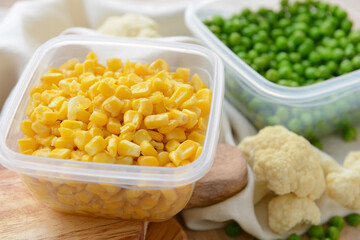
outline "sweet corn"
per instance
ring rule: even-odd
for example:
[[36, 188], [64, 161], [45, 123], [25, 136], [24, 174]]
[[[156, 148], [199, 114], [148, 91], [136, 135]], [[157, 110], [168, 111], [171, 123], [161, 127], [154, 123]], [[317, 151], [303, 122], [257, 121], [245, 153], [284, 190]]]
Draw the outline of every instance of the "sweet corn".
[[103, 137], [99, 136], [94, 136], [85, 146], [85, 150], [89, 155], [93, 156], [98, 153], [106, 149], [106, 143]]
[[162, 134], [155, 131], [149, 130], [147, 131], [151, 138], [158, 142], [162, 142], [163, 140], [163, 136]]
[[157, 158], [154, 156], [140, 156], [137, 161], [138, 163], [138, 165], [143, 166], [159, 166], [159, 162]]
[[159, 128], [165, 126], [169, 124], [169, 118], [167, 114], [159, 114], [155, 115], [152, 115], [146, 116], [144, 120], [144, 125], [145, 123], [146, 128], [150, 129], [154, 129]]
[[177, 127], [179, 128], [176, 128], [170, 132], [166, 134], [165, 133], [166, 139], [167, 141], [176, 140], [180, 142], [182, 142], [186, 140], [186, 138], [185, 129], [183, 128]]
[[139, 145], [144, 141], [149, 142], [153, 139], [152, 138], [150, 134], [147, 130], [143, 129], [139, 129], [141, 130], [136, 131], [136, 133], [135, 133], [133, 141], [138, 145]]
[[140, 147], [142, 155], [147, 156], [157, 156], [157, 152], [153, 146], [147, 141], [142, 141], [140, 145]]
[[38, 148], [38, 144], [35, 139], [30, 137], [25, 137], [27, 138], [20, 139], [18, 140], [19, 148], [20, 153], [22, 153], [28, 150], [30, 150], [34, 151]]
[[179, 147], [180, 143], [179, 141], [175, 140], [171, 140], [167, 142], [165, 146], [166, 151], [170, 152], [174, 151]]
[[[211, 93], [198, 75], [194, 74], [189, 82], [190, 73], [189, 69], [180, 68], [171, 74], [169, 66], [164, 60], [158, 60], [149, 65], [145, 63], [135, 63], [128, 61], [123, 65], [120, 59], [108, 59], [106, 67], [98, 63], [96, 55], [90, 52], [82, 63], [72, 58], [58, 69], [50, 68], [48, 72], [42, 76], [40, 85], [32, 88], [30, 92], [30, 99], [26, 112], [29, 118], [21, 122], [20, 128], [26, 137], [19, 140], [19, 151], [24, 154], [88, 162], [124, 164], [130, 165], [174, 167], [190, 164], [200, 156], [207, 126], [207, 116], [210, 110]], [[59, 179], [55, 181], [27, 177], [27, 182], [35, 195], [41, 199], [46, 199], [46, 204], [60, 210], [66, 205], [67, 211], [104, 216], [149, 220], [165, 219], [181, 210], [188, 200], [191, 187], [158, 190], [134, 189], [123, 189], [113, 185], [63, 182]]]
[[120, 140], [118, 144], [118, 154], [123, 156], [127, 156], [138, 157], [140, 156], [140, 146], [127, 140]]

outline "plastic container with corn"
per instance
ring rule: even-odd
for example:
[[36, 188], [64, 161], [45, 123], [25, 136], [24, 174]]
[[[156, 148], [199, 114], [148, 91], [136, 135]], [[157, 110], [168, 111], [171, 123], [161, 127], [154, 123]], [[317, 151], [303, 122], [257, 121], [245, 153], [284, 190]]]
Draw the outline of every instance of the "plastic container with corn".
[[[108, 217], [157, 221], [168, 219], [184, 208], [190, 197], [194, 182], [206, 173], [211, 166], [218, 135], [223, 89], [223, 72], [221, 61], [211, 52], [199, 46], [143, 40], [122, 40], [114, 42], [112, 38], [102, 38], [89, 40], [79, 37], [61, 37], [52, 40], [42, 46], [33, 57], [3, 111], [2, 124], [1, 162], [7, 167], [20, 173], [25, 183], [36, 197], [46, 205], [58, 211]], [[18, 138], [18, 145], [13, 142]]]

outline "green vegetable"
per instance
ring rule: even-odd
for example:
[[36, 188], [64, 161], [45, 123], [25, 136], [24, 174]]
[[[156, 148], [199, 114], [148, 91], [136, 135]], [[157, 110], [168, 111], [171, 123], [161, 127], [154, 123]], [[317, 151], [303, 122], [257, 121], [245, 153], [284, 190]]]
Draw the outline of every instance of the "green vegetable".
[[242, 229], [237, 222], [234, 221], [230, 223], [225, 226], [225, 231], [228, 236], [233, 237], [239, 236], [242, 232]]
[[288, 240], [301, 240], [301, 237], [297, 234], [294, 233], [292, 234], [288, 237]]
[[352, 226], [356, 226], [360, 225], [360, 214], [354, 213], [349, 215], [346, 218], [346, 219], [349, 225], [350, 224]]
[[345, 126], [343, 129], [342, 136], [345, 141], [348, 142], [354, 141], [357, 137], [357, 129], [353, 126]]
[[339, 216], [335, 216], [331, 218], [329, 222], [330, 225], [335, 227], [340, 231], [342, 230], [345, 224], [345, 222], [344, 218], [343, 218]]
[[340, 235], [339, 231], [336, 227], [332, 226], [330, 226], [326, 231], [326, 237], [330, 238], [331, 240], [335, 240], [339, 239]]
[[319, 225], [314, 225], [310, 227], [307, 233], [309, 237], [321, 239], [323, 238], [325, 234], [324, 231], [323, 227]]

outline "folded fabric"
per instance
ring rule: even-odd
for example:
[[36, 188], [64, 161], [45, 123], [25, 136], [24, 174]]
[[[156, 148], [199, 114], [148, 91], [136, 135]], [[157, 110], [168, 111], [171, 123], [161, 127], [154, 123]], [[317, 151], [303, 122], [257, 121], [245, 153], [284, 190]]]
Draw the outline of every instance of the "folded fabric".
[[[248, 185], [241, 192], [226, 200], [217, 204], [207, 207], [184, 210], [182, 213], [185, 223], [190, 229], [199, 230], [206, 230], [220, 228], [231, 220], [235, 220], [245, 231], [259, 239], [266, 240], [271, 239], [284, 238], [288, 235], [294, 232], [302, 235], [310, 225], [302, 225], [298, 226], [293, 231], [283, 235], [279, 235], [272, 232], [268, 225], [268, 212], [267, 207], [269, 202], [274, 196], [270, 193], [259, 202], [255, 204], [254, 195], [258, 189], [255, 186], [255, 177], [250, 167], [248, 167]], [[237, 145], [243, 139], [248, 136], [254, 135], [258, 132], [249, 121], [228, 103], [225, 101], [225, 117], [223, 117], [221, 139], [221, 141], [228, 144]], [[315, 202], [321, 211], [321, 223], [325, 223], [333, 216], [344, 216], [354, 212], [360, 213], [360, 211], [355, 211], [347, 208], [338, 203], [328, 196], [326, 191], [321, 198]], [[325, 161], [330, 161], [337, 163], [330, 155], [320, 151]]]

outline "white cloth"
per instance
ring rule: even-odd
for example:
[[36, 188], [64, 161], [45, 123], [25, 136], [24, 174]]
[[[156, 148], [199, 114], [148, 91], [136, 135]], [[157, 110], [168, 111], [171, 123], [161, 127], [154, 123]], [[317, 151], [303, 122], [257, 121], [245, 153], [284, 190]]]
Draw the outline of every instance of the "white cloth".
[[[267, 221], [267, 209], [268, 203], [271, 199], [271, 195], [267, 196], [255, 205], [253, 199], [255, 187], [255, 180], [254, 175], [250, 167], [248, 167], [248, 183], [244, 190], [230, 198], [217, 204], [206, 207], [183, 210], [182, 215], [187, 226], [192, 229], [197, 230], [206, 230], [220, 228], [224, 226], [229, 220], [235, 220], [247, 232], [259, 239], [265, 240], [270, 239], [285, 238], [286, 236], [276, 235], [269, 229]], [[225, 102], [224, 107], [226, 113], [222, 123], [222, 131], [220, 141], [236, 146], [239, 142], [247, 136], [255, 135], [257, 131], [249, 121], [228, 103]], [[360, 212], [349, 209], [336, 202], [325, 193], [316, 203], [319, 207], [321, 212], [321, 223], [327, 222], [331, 217], [336, 215], [340, 216], [344, 216], [354, 212]], [[341, 142], [338, 136], [330, 136], [325, 141], [327, 150], [339, 145], [333, 145]], [[294, 232], [301, 234], [307, 230], [308, 226], [304, 225], [297, 228]], [[324, 153], [324, 157], [328, 157], [335, 161], [336, 160]], [[356, 142], [354, 145], [359, 149], [359, 142]], [[344, 150], [342, 153], [337, 156], [345, 155]], [[335, 149], [341, 150], [340, 146]]]
[[32, 54], [40, 45], [51, 38], [56, 36], [68, 28], [79, 27], [84, 27], [92, 29], [98, 28], [108, 16], [118, 16], [127, 13], [144, 14], [152, 18], [159, 24], [161, 36], [186, 35], [190, 34], [184, 23], [183, 17], [185, 8], [191, 0], [81, 0], [34, 0], [32, 1], [17, 2], [6, 14], [2, 9], [1, 16], [6, 15], [0, 23], [0, 87], [0, 111], [3, 104]]

